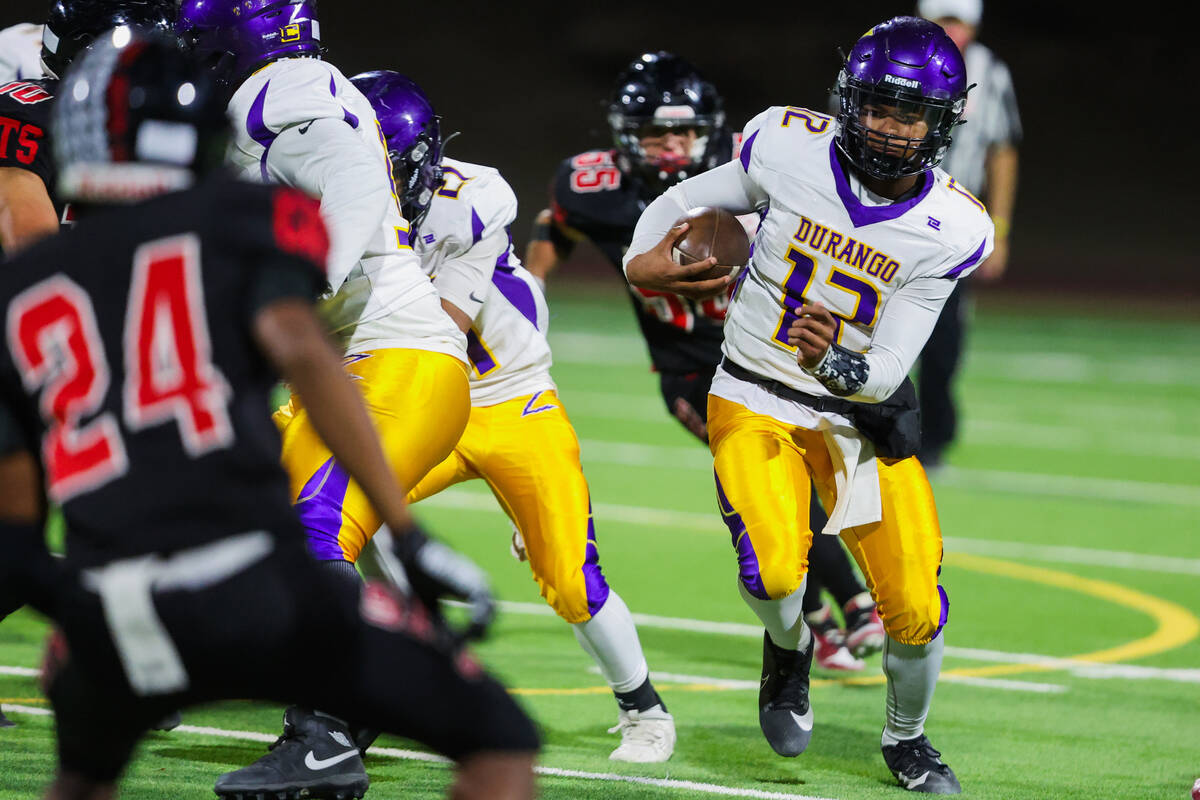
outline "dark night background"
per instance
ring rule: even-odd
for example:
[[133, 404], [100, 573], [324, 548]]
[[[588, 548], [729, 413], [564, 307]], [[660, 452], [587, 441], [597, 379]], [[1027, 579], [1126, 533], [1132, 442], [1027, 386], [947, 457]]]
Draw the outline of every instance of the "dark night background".
[[[443, 118], [443, 131], [463, 131], [448, 149], [453, 156], [498, 167], [515, 188], [522, 206], [513, 234], [522, 247], [534, 213], [545, 204], [547, 182], [560, 158], [609, 142], [602, 103], [620, 69], [644, 49], [671, 49], [695, 62], [724, 95], [730, 121], [736, 128], [767, 105], [790, 104], [822, 108], [840, 63], [836, 47], [848, 48], [871, 24], [912, 9], [916, 2], [792, 3], [785, 4], [685, 3], [442, 2], [410, 5], [359, 0], [324, 0], [319, 7], [328, 58], [348, 76], [367, 69], [392, 68], [408, 74], [425, 88]], [[1010, 63], [1025, 131], [1009, 273], [998, 291], [1093, 299], [1093, 303], [1166, 300], [1187, 315], [1200, 315], [1199, 202], [1191, 186], [1197, 156], [1184, 140], [1189, 127], [1180, 118], [1180, 86], [1199, 72], [1200, 53], [1166, 17], [1100, 14], [1092, 4], [994, 0], [986, 4], [979, 39]], [[40, 21], [47, 5], [41, 0], [4, 0], [0, 28], [21, 20]], [[590, 270], [586, 257], [565, 270], [582, 278]]]

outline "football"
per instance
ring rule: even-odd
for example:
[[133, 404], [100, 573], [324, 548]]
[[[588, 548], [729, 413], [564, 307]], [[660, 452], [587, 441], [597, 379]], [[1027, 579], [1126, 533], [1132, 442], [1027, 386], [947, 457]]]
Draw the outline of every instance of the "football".
[[676, 227], [686, 221], [690, 227], [673, 248], [673, 257], [678, 264], [685, 265], [714, 256], [717, 260], [716, 266], [691, 278], [700, 281], [738, 272], [748, 261], [750, 254], [750, 242], [745, 229], [736, 216], [723, 209], [712, 207], [699, 207], [690, 210], [675, 222]]

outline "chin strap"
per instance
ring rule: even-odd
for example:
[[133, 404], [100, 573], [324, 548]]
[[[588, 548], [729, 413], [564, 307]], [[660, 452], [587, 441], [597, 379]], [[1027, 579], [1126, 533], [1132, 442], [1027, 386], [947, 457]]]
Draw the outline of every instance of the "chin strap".
[[866, 383], [869, 373], [869, 367], [864, 354], [855, 352], [832, 342], [821, 360], [815, 367], [804, 369], [820, 382], [833, 394], [840, 397], [847, 397], [858, 393]]

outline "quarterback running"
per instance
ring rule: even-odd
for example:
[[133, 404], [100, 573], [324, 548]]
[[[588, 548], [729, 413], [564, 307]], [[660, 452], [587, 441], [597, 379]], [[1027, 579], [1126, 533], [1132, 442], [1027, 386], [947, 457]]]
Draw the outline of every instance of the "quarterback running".
[[[803, 107], [771, 107], [748, 122], [739, 159], [679, 184], [646, 208], [624, 263], [630, 283], [661, 291], [678, 290], [680, 269], [670, 258], [670, 245], [684, 230], [671, 227], [684, 210], [702, 205], [763, 214], [750, 263], [738, 279], [725, 327], [724, 356], [709, 393], [709, 428], [720, 510], [738, 544], [739, 592], [765, 626], [759, 724], [775, 752], [794, 757], [806, 749], [814, 729], [808, 677], [813, 647], [797, 598], [804, 593], [805, 557], [814, 535], [840, 534], [867, 579], [887, 633], [882, 659], [888, 688], [882, 748], [886, 764], [906, 789], [945, 794], [961, 791], [956, 777], [929, 742], [924, 730], [942, 658], [949, 600], [938, 582], [943, 546], [931, 489], [918, 459], [919, 425], [914, 389], [906, 377], [955, 284], [989, 255], [994, 228], [982, 204], [937, 167], [964, 108], [968, 78], [958, 49], [938, 25], [912, 17], [896, 17], [873, 28], [852, 47], [836, 82], [841, 106], [835, 118]], [[808, 529], [810, 478], [831, 514], [823, 532]]]

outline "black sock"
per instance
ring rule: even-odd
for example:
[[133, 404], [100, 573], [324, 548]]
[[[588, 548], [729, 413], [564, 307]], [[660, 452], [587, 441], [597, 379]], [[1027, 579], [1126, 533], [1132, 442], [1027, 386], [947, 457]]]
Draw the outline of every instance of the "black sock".
[[629, 711], [634, 710], [645, 711], [657, 705], [661, 705], [666, 712], [666, 705], [652, 685], [648, 676], [639, 687], [629, 692], [618, 692], [614, 691], [618, 704], [622, 710]]

